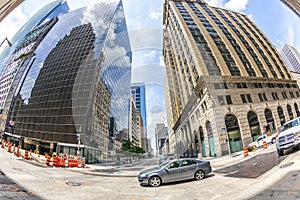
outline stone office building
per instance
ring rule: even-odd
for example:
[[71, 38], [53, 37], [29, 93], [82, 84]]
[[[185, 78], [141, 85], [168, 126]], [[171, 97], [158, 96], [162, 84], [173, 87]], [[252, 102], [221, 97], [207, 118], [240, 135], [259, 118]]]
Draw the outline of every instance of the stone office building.
[[167, 106], [170, 146], [170, 150], [179, 155], [197, 156], [201, 157], [212, 156], [219, 156], [240, 151], [264, 132], [272, 133], [276, 132], [284, 122], [299, 116], [299, 88], [279, 53], [266, 36], [254, 23], [250, 18], [243, 14], [207, 5], [203, 0], [166, 0], [164, 6], [164, 14], [163, 18], [164, 28], [164, 57], [166, 65], [166, 76], [168, 88], [165, 93], [167, 101]]

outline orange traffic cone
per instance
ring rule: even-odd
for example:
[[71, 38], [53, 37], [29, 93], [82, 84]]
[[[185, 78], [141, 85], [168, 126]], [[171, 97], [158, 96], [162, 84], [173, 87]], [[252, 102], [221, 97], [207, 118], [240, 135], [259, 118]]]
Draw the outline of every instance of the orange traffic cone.
[[81, 168], [84, 168], [85, 166], [84, 157], [81, 161]]
[[248, 148], [244, 148], [244, 157], [248, 156]]
[[263, 149], [267, 149], [267, 145], [266, 141], [263, 141]]

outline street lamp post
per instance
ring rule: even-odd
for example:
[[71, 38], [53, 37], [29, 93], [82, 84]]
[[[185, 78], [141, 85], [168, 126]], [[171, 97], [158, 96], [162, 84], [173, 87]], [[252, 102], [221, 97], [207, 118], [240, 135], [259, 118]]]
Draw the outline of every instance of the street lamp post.
[[81, 130], [81, 126], [79, 126], [79, 130], [77, 131], [76, 132], [77, 139], [78, 141], [77, 152], [77, 156], [81, 155], [80, 154], [80, 142]]
[[11, 47], [12, 45], [12, 44], [8, 39], [7, 37], [1, 42], [0, 47], [1, 47], [5, 41], [9, 44], [7, 45]]

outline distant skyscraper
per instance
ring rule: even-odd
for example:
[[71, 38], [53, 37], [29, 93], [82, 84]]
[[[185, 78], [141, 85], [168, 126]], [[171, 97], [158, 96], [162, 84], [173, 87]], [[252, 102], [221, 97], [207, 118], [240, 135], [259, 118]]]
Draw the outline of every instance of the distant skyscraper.
[[166, 129], [165, 124], [161, 123], [157, 124], [156, 125], [155, 132], [156, 148], [158, 155], [162, 155], [162, 148], [164, 145], [167, 139], [167, 133]]
[[299, 17], [300, 17], [300, 1], [298, 0], [281, 0], [281, 2], [282, 2], [287, 6]]
[[281, 54], [286, 62], [289, 68], [292, 72], [300, 73], [300, 55], [298, 51], [293, 47], [291, 45], [285, 44], [280, 50]]
[[164, 28], [164, 57], [166, 65], [166, 76], [168, 89], [164, 91], [170, 94], [165, 94], [166, 99], [169, 134], [171, 148], [177, 155], [200, 156], [219, 156], [240, 151], [264, 132], [273, 132], [285, 122], [300, 115], [298, 106], [300, 102], [299, 88], [279, 53], [269, 40], [250, 18], [243, 14], [215, 7], [210, 6], [201, 0], [165, 0], [163, 18]]
[[[145, 137], [146, 137], [145, 140], [147, 140], [147, 130], [146, 105], [146, 92], [145, 83], [134, 83], [132, 84], [131, 85], [131, 89], [130, 87], [132, 97], [134, 98], [136, 107], [140, 112], [140, 114], [141, 114], [144, 127]], [[146, 147], [146, 149], [148, 145], [147, 141], [145, 141]], [[147, 153], [147, 150], [146, 151]]]
[[[11, 103], [5, 101], [5, 109], [7, 116], [6, 137], [18, 137], [23, 148], [37, 150], [41, 153], [58, 153], [75, 154], [78, 147], [78, 140], [80, 140], [80, 155], [85, 157], [89, 163], [102, 161], [113, 148], [112, 141], [121, 133], [128, 129], [131, 70], [131, 51], [122, 2], [113, 1], [108, 3], [104, 2], [99, 3], [82, 8], [57, 17], [49, 21], [53, 26], [42, 24], [26, 36], [12, 54], [12, 63], [8, 63], [6, 70], [16, 69], [15, 62], [22, 71], [16, 75], [18, 81], [13, 83], [9, 90], [11, 95]], [[39, 42], [39, 46], [32, 49], [31, 45]], [[24, 50], [31, 49], [28, 53]], [[23, 61], [18, 64], [17, 60]]]

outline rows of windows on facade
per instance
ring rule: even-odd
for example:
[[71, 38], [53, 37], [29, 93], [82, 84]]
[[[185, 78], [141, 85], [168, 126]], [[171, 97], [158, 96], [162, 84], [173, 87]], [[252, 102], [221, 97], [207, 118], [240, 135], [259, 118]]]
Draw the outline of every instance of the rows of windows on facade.
[[[273, 134], [278, 131], [283, 123], [300, 115], [298, 107], [299, 103], [299, 87], [296, 80], [297, 72], [290, 67], [286, 60], [254, 22], [246, 15], [228, 10], [210, 6], [203, 1], [169, 1], [165, 3], [164, 28], [164, 54], [168, 85], [171, 89], [165, 95], [170, 106], [166, 107], [168, 116], [168, 130], [170, 150], [176, 154], [195, 157], [220, 156], [240, 151], [263, 133]], [[285, 45], [284, 50], [291, 63], [296, 60], [297, 54]]]

